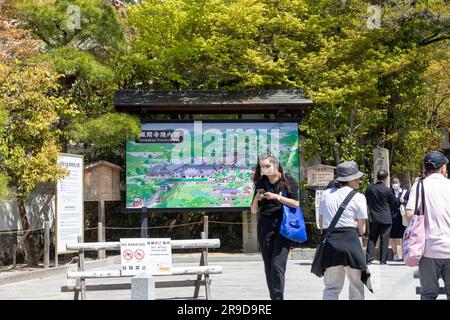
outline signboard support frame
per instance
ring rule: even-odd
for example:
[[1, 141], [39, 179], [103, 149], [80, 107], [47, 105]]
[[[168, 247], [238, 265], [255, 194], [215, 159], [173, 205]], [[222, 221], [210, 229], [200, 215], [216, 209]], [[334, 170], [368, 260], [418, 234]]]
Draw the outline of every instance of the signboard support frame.
[[148, 214], [146, 206], [141, 209], [141, 238], [148, 238]]
[[243, 247], [243, 253], [251, 253], [258, 252], [257, 235], [257, 214], [253, 214], [247, 210], [242, 212], [242, 225]]

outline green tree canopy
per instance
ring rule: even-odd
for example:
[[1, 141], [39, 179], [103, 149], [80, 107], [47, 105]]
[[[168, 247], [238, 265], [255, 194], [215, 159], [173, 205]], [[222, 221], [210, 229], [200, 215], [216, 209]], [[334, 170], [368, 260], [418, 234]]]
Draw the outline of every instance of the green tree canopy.
[[[1, 171], [6, 173], [9, 178], [9, 182], [14, 188], [19, 210], [20, 220], [24, 230], [28, 230], [30, 226], [25, 208], [25, 203], [33, 189], [41, 183], [56, 183], [57, 179], [61, 178], [67, 173], [56, 163], [57, 155], [61, 150], [59, 142], [62, 131], [57, 127], [60, 119], [73, 117], [77, 112], [75, 106], [65, 98], [56, 96], [58, 75], [53, 72], [51, 66], [47, 64], [32, 65], [19, 62], [9, 65], [0, 62], [0, 103], [7, 111], [9, 115], [9, 122], [0, 139], [0, 163]], [[39, 259], [32, 237], [27, 237], [25, 241], [26, 261], [32, 265], [36, 265]]]
[[416, 171], [425, 150], [438, 147], [439, 135], [435, 127], [422, 115], [429, 113], [430, 105], [423, 102], [427, 91], [422, 77], [436, 58], [435, 50], [448, 50], [449, 28], [449, 7], [444, 0], [418, 1], [395, 0], [382, 2], [377, 8], [362, 0], [343, 1], [325, 0], [270, 1], [236, 0], [225, 1], [149, 0], [128, 9], [127, 25], [133, 30], [131, 49], [125, 59], [129, 67], [128, 86], [143, 89], [243, 89], [266, 88], [304, 88], [315, 105], [301, 125], [302, 133], [308, 138], [305, 143], [305, 157], [320, 155], [323, 162], [332, 164], [349, 159], [357, 160], [368, 173], [372, 166], [372, 148], [385, 147], [389, 149], [394, 172]]

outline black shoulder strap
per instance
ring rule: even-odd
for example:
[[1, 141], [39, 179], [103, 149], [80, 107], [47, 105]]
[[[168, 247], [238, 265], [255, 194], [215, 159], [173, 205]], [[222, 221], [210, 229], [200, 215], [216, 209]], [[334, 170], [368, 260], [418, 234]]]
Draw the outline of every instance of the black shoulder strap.
[[[417, 185], [416, 190], [416, 198], [414, 214], [418, 215], [426, 213], [425, 212], [425, 199], [423, 182], [423, 178], [420, 178]], [[419, 214], [418, 205], [419, 195], [420, 191], [422, 194], [421, 199], [421, 211]]]
[[336, 214], [331, 222], [329, 227], [327, 229], [327, 236], [332, 233], [340, 217], [350, 201], [357, 192], [356, 190], [351, 190], [351, 192], [349, 193], [341, 204]]

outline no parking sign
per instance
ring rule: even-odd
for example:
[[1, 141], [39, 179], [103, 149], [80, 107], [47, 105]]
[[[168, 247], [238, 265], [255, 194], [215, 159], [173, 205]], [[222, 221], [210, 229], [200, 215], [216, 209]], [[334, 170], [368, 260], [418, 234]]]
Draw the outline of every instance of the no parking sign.
[[121, 275], [136, 275], [142, 273], [148, 273], [153, 275], [164, 274], [171, 274], [172, 265], [171, 248], [171, 238], [125, 238], [120, 239], [121, 253]]

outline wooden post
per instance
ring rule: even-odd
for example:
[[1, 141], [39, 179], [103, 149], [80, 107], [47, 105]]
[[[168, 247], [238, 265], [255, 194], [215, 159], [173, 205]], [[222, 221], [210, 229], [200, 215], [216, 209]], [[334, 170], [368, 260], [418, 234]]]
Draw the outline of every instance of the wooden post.
[[50, 235], [50, 223], [49, 221], [45, 221], [44, 224], [44, 268], [48, 268], [49, 266], [49, 259]]
[[[56, 232], [54, 236], [55, 236], [54, 240], [55, 238], [54, 244], [55, 242], [54, 259], [55, 263], [55, 267], [58, 267], [59, 263], [58, 262], [58, 255], [56, 241], [57, 241], [56, 238]], [[56, 225], [55, 228], [56, 230]]]
[[[187, 239], [191, 238], [190, 233], [190, 229], [188, 225], [184, 225], [186, 226], [183, 226], [183, 239]], [[184, 212], [182, 215], [182, 224], [186, 224], [189, 223], [189, 213]]]
[[209, 219], [208, 215], [204, 215], [203, 220], [203, 230], [205, 233], [205, 239], [208, 239], [209, 220]]
[[147, 209], [145, 206], [141, 211], [141, 238], [148, 238], [148, 218]]
[[[80, 288], [81, 296], [81, 300], [86, 300], [86, 289], [85, 280], [83, 277], [80, 281]], [[84, 260], [84, 250], [80, 250], [79, 253], [79, 270], [81, 271], [85, 271]], [[81, 236], [78, 236], [78, 241], [79, 243], [83, 242], [83, 240]]]
[[12, 253], [13, 265], [13, 269], [15, 269], [16, 268], [17, 256], [16, 257], [17, 253], [17, 245], [15, 242], [12, 247]]
[[99, 228], [98, 232], [102, 231], [101, 232], [101, 235], [104, 242], [105, 240], [105, 231], [104, 227], [106, 226], [105, 211], [105, 202], [106, 201], [102, 200], [100, 202], [99, 200], [98, 213], [98, 223], [101, 223], [102, 228], [103, 227], [101, 231]]
[[[104, 230], [102, 222], [98, 222], [98, 242], [105, 242], [104, 235]], [[105, 259], [106, 255], [106, 251], [104, 250], [99, 250], [98, 253], [98, 258], [101, 259]]]
[[[204, 215], [203, 220], [203, 232], [201, 232], [201, 239], [207, 239], [208, 237], [209, 221], [209, 217], [206, 215]], [[199, 265], [202, 266], [206, 266], [207, 264], [207, 256], [208, 250], [209, 249], [205, 248], [201, 251], [200, 261]], [[196, 283], [194, 291], [194, 298], [197, 298], [199, 293], [200, 287], [200, 282], [202, 278], [202, 274], [198, 274], [200, 275], [197, 275]], [[207, 300], [210, 295], [209, 280], [209, 276], [205, 275], [205, 286], [206, 296]]]
[[[202, 238], [204, 239], [208, 239], [209, 223], [209, 219], [208, 215], [204, 215], [203, 220], [203, 227], [204, 231], [202, 233]], [[209, 275], [205, 273], [205, 288], [206, 300], [210, 300], [211, 299], [211, 295], [209, 283]], [[205, 248], [202, 253], [204, 265], [207, 266], [208, 264], [208, 248]]]

